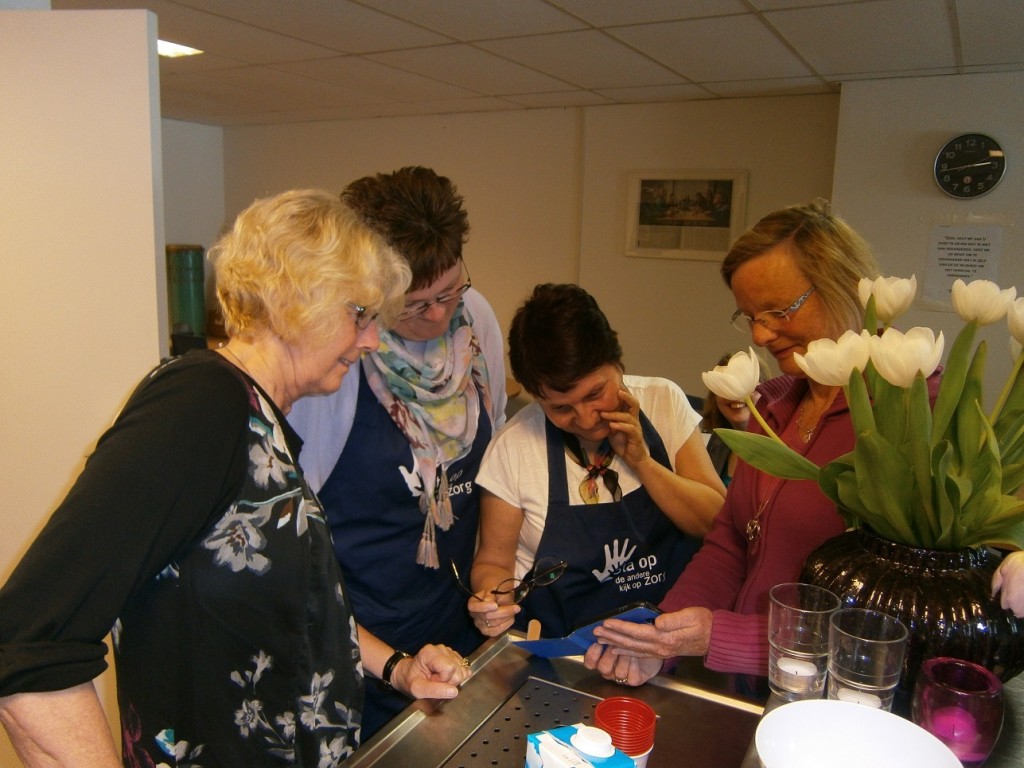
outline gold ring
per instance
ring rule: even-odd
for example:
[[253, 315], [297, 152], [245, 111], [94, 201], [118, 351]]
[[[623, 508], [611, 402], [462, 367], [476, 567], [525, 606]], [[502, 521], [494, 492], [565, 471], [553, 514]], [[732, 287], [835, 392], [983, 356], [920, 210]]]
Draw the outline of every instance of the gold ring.
[[621, 685], [623, 685], [627, 684], [628, 680], [628, 678], [617, 678], [616, 677], [615, 682]]
[[470, 667], [470, 662], [468, 658], [463, 657], [461, 660], [461, 666], [468, 668]]

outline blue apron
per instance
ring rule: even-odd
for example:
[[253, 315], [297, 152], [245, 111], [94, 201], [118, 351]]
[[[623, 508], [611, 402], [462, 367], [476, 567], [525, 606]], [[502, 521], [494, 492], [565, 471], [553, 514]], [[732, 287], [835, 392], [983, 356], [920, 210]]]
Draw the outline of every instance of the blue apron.
[[[546, 435], [549, 493], [547, 517], [535, 558], [550, 557], [566, 561], [569, 567], [560, 579], [549, 586], [532, 590], [522, 604], [523, 609], [516, 618], [516, 627], [524, 629], [529, 619], [540, 619], [543, 637], [563, 637], [573, 629], [629, 603], [644, 601], [657, 605], [674, 583], [700, 544], [700, 540], [682, 533], [656, 505], [642, 485], [616, 502], [570, 505], [568, 494], [565, 447], [559, 431], [546, 419]], [[671, 470], [671, 465], [663, 442], [647, 417], [641, 412], [639, 418], [644, 438], [653, 459]]]
[[[429, 569], [415, 562], [425, 520], [418, 504], [421, 480], [416, 472], [410, 443], [375, 396], [362, 370], [354, 422], [342, 454], [318, 495], [325, 509], [332, 533], [334, 547], [357, 622], [394, 648], [414, 653], [427, 643], [446, 644], [466, 656], [484, 640], [468, 616], [465, 597], [454, 584], [448, 560], [454, 559], [461, 574], [470, 573], [475, 549], [479, 517], [479, 497], [475, 487], [476, 474], [492, 432], [490, 416], [481, 409], [476, 437], [468, 455], [446, 467], [454, 522], [448, 531], [436, 530], [440, 569]], [[362, 737], [364, 741], [384, 722], [407, 705], [410, 700], [368, 680]], [[377, 705], [383, 702], [387, 705], [383, 713]]]

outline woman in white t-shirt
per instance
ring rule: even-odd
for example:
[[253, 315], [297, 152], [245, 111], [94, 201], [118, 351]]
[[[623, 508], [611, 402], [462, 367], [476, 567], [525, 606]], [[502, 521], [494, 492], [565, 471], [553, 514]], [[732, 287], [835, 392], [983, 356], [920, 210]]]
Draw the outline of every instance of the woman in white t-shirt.
[[[539, 284], [514, 317], [509, 335], [511, 371], [535, 401], [515, 415], [489, 446], [476, 480], [482, 488], [480, 542], [471, 573], [473, 594], [467, 605], [478, 629], [490, 636], [539, 618], [545, 637], [561, 637], [588, 620], [635, 601], [659, 602], [693, 555], [724, 499], [725, 489], [715, 472], [697, 428], [699, 418], [678, 386], [665, 379], [624, 375], [617, 335], [592, 297], [578, 285]], [[536, 584], [533, 589], [511, 589], [510, 579]]]

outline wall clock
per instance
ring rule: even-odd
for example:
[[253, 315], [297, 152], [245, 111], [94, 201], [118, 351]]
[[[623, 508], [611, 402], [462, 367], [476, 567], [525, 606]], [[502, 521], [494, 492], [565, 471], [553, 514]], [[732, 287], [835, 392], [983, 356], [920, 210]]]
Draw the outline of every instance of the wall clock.
[[984, 134], [968, 133], [950, 139], [937, 154], [934, 164], [934, 178], [941, 189], [950, 196], [961, 199], [975, 198], [991, 191], [999, 182], [1005, 172], [1005, 158], [1003, 150], [994, 139]]

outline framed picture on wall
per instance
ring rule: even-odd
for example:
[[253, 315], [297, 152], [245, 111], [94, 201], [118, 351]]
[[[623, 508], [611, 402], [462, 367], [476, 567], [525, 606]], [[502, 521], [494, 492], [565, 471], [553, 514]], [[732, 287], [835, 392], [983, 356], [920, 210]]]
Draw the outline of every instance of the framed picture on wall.
[[626, 239], [626, 256], [686, 260], [720, 261], [743, 229], [747, 189], [747, 170], [646, 170], [628, 172]]

